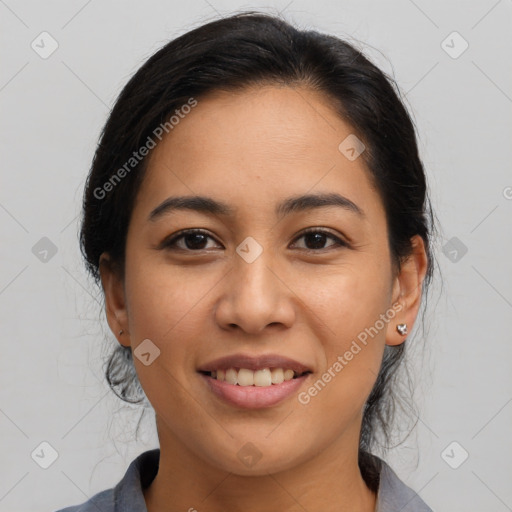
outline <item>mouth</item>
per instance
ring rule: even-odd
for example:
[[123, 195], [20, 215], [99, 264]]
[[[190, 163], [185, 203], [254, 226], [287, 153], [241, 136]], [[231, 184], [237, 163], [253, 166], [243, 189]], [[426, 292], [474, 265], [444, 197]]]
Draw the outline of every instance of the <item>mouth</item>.
[[255, 371], [248, 368], [239, 368], [231, 367], [226, 370], [220, 369], [209, 371], [199, 371], [201, 374], [221, 382], [225, 382], [229, 384], [245, 387], [251, 386], [260, 387], [265, 387], [282, 384], [284, 382], [299, 378], [312, 372], [309, 371], [297, 372], [290, 368], [263, 368]]
[[254, 356], [239, 354], [215, 360], [202, 366], [197, 370], [207, 384], [208, 389], [225, 403], [238, 408], [252, 409], [268, 407], [278, 404], [298, 391], [308, 377], [312, 373], [312, 369], [303, 364], [288, 358], [276, 355]]

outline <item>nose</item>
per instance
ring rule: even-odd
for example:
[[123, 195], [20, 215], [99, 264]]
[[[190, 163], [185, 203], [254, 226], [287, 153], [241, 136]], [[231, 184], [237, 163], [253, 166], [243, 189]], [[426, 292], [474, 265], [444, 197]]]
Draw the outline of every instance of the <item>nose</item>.
[[216, 305], [215, 311], [216, 321], [223, 329], [234, 330], [240, 329], [249, 334], [259, 334], [267, 328], [278, 329], [288, 328], [293, 324], [296, 314], [294, 294], [278, 271], [267, 256], [265, 250], [259, 257], [250, 264], [236, 254], [234, 256], [233, 266], [222, 282], [221, 295]]

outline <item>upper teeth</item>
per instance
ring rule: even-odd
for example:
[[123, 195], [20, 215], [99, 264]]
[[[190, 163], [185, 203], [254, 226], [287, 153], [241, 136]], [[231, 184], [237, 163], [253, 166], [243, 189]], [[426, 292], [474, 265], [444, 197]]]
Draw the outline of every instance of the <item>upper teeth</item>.
[[248, 386], [269, 386], [273, 384], [279, 384], [285, 381], [292, 380], [296, 373], [291, 369], [275, 368], [266, 368], [255, 371], [245, 368], [241, 368], [238, 370], [234, 368], [230, 368], [226, 370], [211, 371], [211, 377], [221, 381], [225, 381], [233, 385]]

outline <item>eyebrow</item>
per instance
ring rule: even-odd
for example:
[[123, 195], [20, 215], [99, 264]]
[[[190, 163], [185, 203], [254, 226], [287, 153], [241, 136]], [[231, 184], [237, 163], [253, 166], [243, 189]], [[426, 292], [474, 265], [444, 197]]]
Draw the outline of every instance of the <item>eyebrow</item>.
[[[342, 208], [357, 215], [362, 218], [366, 217], [364, 211], [352, 201], [345, 197], [337, 193], [318, 193], [295, 196], [288, 198], [277, 205], [275, 211], [277, 217], [281, 218], [292, 213], [305, 211], [317, 208], [336, 206]], [[169, 197], [150, 212], [148, 219], [150, 221], [155, 221], [165, 215], [177, 210], [189, 210], [207, 214], [227, 216], [233, 216], [236, 210], [225, 203], [205, 196], [199, 196], [179, 196]]]

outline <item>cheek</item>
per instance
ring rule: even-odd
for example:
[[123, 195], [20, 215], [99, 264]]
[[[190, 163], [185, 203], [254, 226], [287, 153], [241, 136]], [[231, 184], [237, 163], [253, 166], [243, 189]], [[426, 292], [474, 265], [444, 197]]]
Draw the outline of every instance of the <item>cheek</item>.
[[150, 255], [140, 255], [132, 253], [132, 257], [126, 259], [126, 274], [125, 287], [129, 313], [129, 327], [133, 351], [145, 339], [151, 340], [160, 351], [157, 359], [149, 367], [135, 360], [140, 381], [148, 397], [153, 404], [159, 404], [162, 399], [165, 403], [164, 408], [175, 411], [187, 406], [187, 393], [175, 392], [173, 401], [169, 400], [164, 390], [173, 389], [182, 390], [183, 385], [189, 380], [197, 362], [197, 354], [204, 350], [206, 332], [204, 327], [211, 319], [212, 303], [209, 295], [215, 290], [215, 286], [224, 274], [214, 270], [207, 272], [199, 266], [179, 268], [162, 261], [152, 261]]
[[391, 319], [385, 315], [389, 306], [390, 290], [390, 276], [386, 275], [379, 264], [371, 264], [367, 258], [363, 263], [334, 270], [329, 275], [317, 276], [303, 282], [303, 288], [309, 299], [307, 304], [315, 314], [311, 317], [316, 318], [319, 328], [321, 323], [326, 326], [325, 333], [320, 339], [325, 357], [320, 379], [308, 395], [312, 397], [321, 392], [324, 397], [316, 402], [320, 408], [320, 402], [333, 408], [333, 414], [339, 414], [336, 404], [342, 404], [353, 412], [363, 405], [377, 377], [384, 350], [386, 329]]
[[334, 429], [351, 424], [354, 420], [358, 421], [378, 375], [385, 345], [385, 328], [377, 331], [372, 330], [382, 311], [382, 301], [376, 296], [373, 301], [361, 290], [364, 307], [353, 302], [358, 298], [357, 294], [348, 295], [318, 309], [324, 323], [335, 333], [326, 335], [321, 341], [323, 345], [321, 349], [324, 355], [322, 367], [310, 382], [308, 387], [298, 396], [299, 402], [305, 407], [305, 411], [310, 418], [323, 418], [319, 422], [325, 426], [325, 421], [333, 425]]
[[[374, 325], [389, 305], [390, 293], [390, 275], [386, 275], [380, 266], [372, 263], [370, 258], [360, 258], [361, 263], [348, 262], [339, 267], [313, 275], [304, 273], [301, 283], [294, 283], [299, 295], [303, 296], [305, 304], [314, 312], [319, 322], [324, 322], [331, 339], [333, 347], [342, 349], [348, 341], [354, 339], [362, 332]], [[384, 337], [385, 331], [379, 321], [379, 333], [374, 337]]]
[[[152, 261], [150, 256], [140, 257], [132, 252], [132, 258], [127, 258], [125, 288], [128, 308], [130, 337], [133, 349], [137, 355], [137, 346], [144, 340], [149, 339], [159, 350], [158, 356], [148, 366], [134, 356], [134, 361], [139, 379], [146, 394], [156, 410], [165, 410], [171, 415], [179, 415], [186, 422], [190, 412], [190, 400], [182, 389], [193, 365], [192, 357], [197, 348], [198, 337], [193, 335], [194, 325], [197, 330], [197, 315], [201, 313], [201, 300], [210, 287], [205, 283], [198, 284], [197, 280], [186, 277], [184, 273], [170, 266]], [[172, 400], [168, 390], [173, 390]]]
[[126, 267], [126, 292], [129, 310], [130, 330], [137, 338], [148, 337], [163, 341], [174, 336], [175, 331], [186, 328], [190, 321], [201, 309], [201, 304], [216, 281], [215, 274], [202, 271], [198, 278], [199, 268], [180, 269], [179, 267], [148, 261], [143, 262], [134, 257], [132, 261], [127, 260]]

